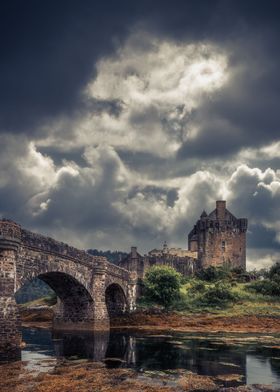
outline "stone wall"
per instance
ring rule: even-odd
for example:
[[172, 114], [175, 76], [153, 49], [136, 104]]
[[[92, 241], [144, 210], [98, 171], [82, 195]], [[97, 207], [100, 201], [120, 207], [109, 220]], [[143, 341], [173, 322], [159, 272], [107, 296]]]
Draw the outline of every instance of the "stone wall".
[[166, 255], [162, 256], [155, 256], [157, 257], [145, 256], [144, 259], [144, 263], [145, 267], [143, 272], [145, 275], [145, 271], [149, 268], [155, 265], [166, 265], [172, 267], [184, 276], [191, 276], [194, 272], [196, 268], [197, 260], [190, 257], [180, 257], [169, 255]]
[[[137, 291], [136, 286], [137, 281], [136, 274], [108, 262], [105, 257], [89, 255], [85, 252], [53, 239], [23, 229], [14, 222], [3, 219], [0, 223], [0, 349], [1, 355], [0, 360], [7, 358], [16, 359], [19, 354], [20, 340], [21, 339], [19, 330], [20, 324], [14, 294], [22, 285], [34, 278], [38, 277], [47, 283], [56, 293], [59, 299], [56, 307], [54, 319], [54, 327], [58, 330], [105, 330], [109, 328], [109, 314], [115, 313], [113, 307], [116, 306], [116, 312], [134, 309]], [[106, 290], [110, 286], [108, 299], [106, 304]], [[114, 298], [115, 293], [112, 287], [117, 289], [118, 294]], [[120, 292], [125, 297], [121, 299]], [[125, 303], [125, 308], [121, 303]]]
[[[197, 267], [197, 261], [195, 258], [184, 256], [186, 257], [179, 257], [168, 253], [159, 255], [147, 255], [143, 256], [138, 253], [136, 247], [132, 247], [130, 252], [128, 256], [119, 262], [119, 265], [128, 270], [135, 273], [135, 274], [140, 281], [144, 278], [146, 271], [151, 267], [155, 265], [167, 265], [172, 267], [179, 272], [184, 276], [188, 276], [192, 275], [195, 271]], [[140, 295], [141, 291], [139, 291], [136, 297]], [[138, 289], [141, 287], [139, 285]]]
[[21, 239], [23, 246], [29, 249], [35, 249], [36, 251], [40, 251], [44, 254], [57, 254], [61, 258], [65, 257], [70, 260], [74, 260], [80, 264], [91, 264], [99, 260], [105, 262], [108, 260], [102, 256], [93, 256], [82, 250], [77, 249], [62, 242], [57, 241], [51, 238], [35, 233], [22, 229], [21, 235]]
[[20, 324], [19, 315], [14, 296], [16, 273], [16, 257], [20, 239], [20, 228], [16, 224], [5, 221], [0, 224], [0, 361], [19, 359], [20, 353], [20, 349], [19, 349], [21, 338], [20, 329], [19, 331]]
[[199, 237], [199, 259], [202, 267], [207, 267], [211, 265], [217, 266], [225, 264], [231, 265], [231, 267], [241, 267], [246, 270], [246, 232], [238, 224], [233, 231], [233, 227], [223, 224], [216, 227], [200, 232]]
[[234, 268], [235, 267], [241, 267], [246, 270], [246, 242], [247, 220], [244, 218], [238, 219], [226, 209], [226, 201], [216, 201], [216, 209], [208, 215], [204, 212], [203, 213], [190, 233], [188, 239], [190, 248], [195, 248], [195, 242], [198, 252], [198, 265], [203, 268], [210, 266], [217, 266], [227, 264]]

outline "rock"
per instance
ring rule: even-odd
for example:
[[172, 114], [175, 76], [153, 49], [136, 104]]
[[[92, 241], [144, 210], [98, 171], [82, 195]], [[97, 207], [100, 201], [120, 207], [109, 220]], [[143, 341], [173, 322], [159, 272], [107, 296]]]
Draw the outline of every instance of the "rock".
[[213, 381], [211, 377], [196, 375], [198, 374], [189, 373], [184, 376], [179, 378], [178, 384], [182, 387], [184, 391], [197, 392], [214, 392], [219, 390], [218, 385]]

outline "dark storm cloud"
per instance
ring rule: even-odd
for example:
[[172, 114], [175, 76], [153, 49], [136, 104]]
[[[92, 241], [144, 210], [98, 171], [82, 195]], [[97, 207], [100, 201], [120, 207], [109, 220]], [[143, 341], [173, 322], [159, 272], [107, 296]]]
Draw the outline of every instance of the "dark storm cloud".
[[271, 249], [280, 250], [280, 246], [279, 242], [276, 241], [275, 236], [275, 230], [269, 229], [257, 224], [251, 224], [250, 227], [250, 231], [248, 232], [247, 243], [249, 248], [260, 249], [264, 248], [269, 249]]
[[246, 35], [241, 44], [240, 39], [235, 42], [229, 43], [229, 49], [234, 52], [235, 59], [230, 58], [229, 67], [233, 75], [229, 81], [211, 100], [207, 99], [192, 116], [192, 123], [199, 125], [199, 132], [196, 138], [183, 144], [178, 154], [180, 158], [193, 156], [202, 157], [212, 157], [233, 154], [246, 147], [257, 147], [275, 141], [279, 136], [280, 113], [278, 104], [280, 97], [280, 81], [279, 76], [280, 56], [276, 50], [276, 41], [280, 36], [277, 30], [272, 33], [259, 37], [257, 33], [256, 41], [252, 39], [253, 30], [249, 34], [249, 40]]
[[[264, 2], [224, 0], [125, 1], [42, 1], [7, 1], [0, 9], [1, 52], [0, 73], [0, 213], [30, 227], [71, 242], [79, 238], [81, 247], [121, 247], [126, 250], [132, 241], [147, 249], [166, 240], [185, 247], [185, 236], [205, 207], [210, 212], [225, 183], [230, 196], [228, 206], [238, 217], [246, 216], [250, 219], [249, 247], [279, 250], [278, 225], [280, 218], [277, 170], [280, 158], [275, 154], [271, 157], [254, 150], [279, 139], [280, 109], [280, 79], [279, 26], [280, 4], [277, 0]], [[143, 49], [139, 67], [145, 66], [145, 54], [155, 55], [161, 44], [166, 42], [181, 49], [196, 43], [209, 45], [211, 58], [221, 52], [228, 60], [228, 81], [219, 88], [198, 98], [193, 110], [181, 122], [177, 120], [184, 107], [184, 102], [170, 103], [166, 111], [160, 109], [167, 102], [150, 100], [148, 105], [131, 105], [127, 122], [121, 120], [127, 106], [123, 100], [130, 85], [126, 85], [121, 99], [110, 99], [110, 88], [105, 91], [109, 98], [103, 99], [85, 93], [85, 88], [100, 72], [103, 91], [108, 76], [98, 61], [105, 56], [110, 67], [115, 60], [115, 71], [122, 59], [117, 53], [126, 47], [125, 55], [134, 58], [133, 45]], [[180, 133], [192, 127], [198, 130], [197, 134], [183, 143], [177, 154], [170, 146], [172, 141], [182, 142]], [[262, 169], [239, 168], [243, 158], [238, 155], [245, 147], [253, 150], [251, 163]], [[104, 147], [100, 135], [112, 124]], [[125, 69], [125, 78], [131, 76], [135, 71], [132, 66]], [[144, 72], [162, 70], [157, 64], [154, 69], [149, 63]], [[122, 143], [114, 142], [124, 127]], [[170, 114], [173, 105], [177, 106], [175, 120]], [[271, 164], [275, 168], [274, 172], [263, 173]], [[129, 126], [137, 128], [137, 132], [129, 134]], [[101, 125], [97, 121], [106, 113], [105, 120]], [[155, 134], [160, 127], [163, 131], [157, 139]], [[168, 81], [163, 80], [158, 83], [165, 87]], [[146, 82], [142, 74], [137, 81]], [[190, 61], [200, 61], [195, 55]], [[133, 36], [132, 44], [126, 43]], [[154, 44], [157, 49], [149, 51]]]
[[[1, 28], [0, 99], [0, 129], [18, 132], [22, 131], [29, 132], [51, 117], [71, 112], [81, 104], [80, 92], [94, 72], [94, 64], [99, 57], [113, 50], [114, 46], [124, 38], [133, 25], [140, 23], [160, 35], [168, 36], [178, 39], [199, 40], [214, 40], [222, 43], [238, 36], [249, 29], [260, 30], [263, 26], [268, 28], [273, 34], [279, 8], [277, 2], [268, 1], [263, 7], [254, 2], [220, 1], [197, 1], [193, 2], [179, 1], [152, 1], [133, 2], [127, 1], [61, 1], [40, 2], [31, 0], [26, 2], [16, 1], [2, 3], [0, 24]], [[268, 55], [274, 54], [272, 50]]]
[[2, 129], [12, 131], [27, 131], [49, 118], [65, 112], [70, 112], [79, 105], [81, 87], [82, 89], [94, 72], [94, 64], [97, 58], [111, 50], [114, 38], [121, 39], [130, 23], [135, 20], [135, 16], [130, 11], [130, 7], [120, 7], [117, 3], [111, 4], [105, 2], [79, 1], [57, 1], [40, 2], [31, 0], [26, 2], [18, 1], [12, 1], [1, 4], [1, 55], [2, 59], [0, 64], [0, 124]]

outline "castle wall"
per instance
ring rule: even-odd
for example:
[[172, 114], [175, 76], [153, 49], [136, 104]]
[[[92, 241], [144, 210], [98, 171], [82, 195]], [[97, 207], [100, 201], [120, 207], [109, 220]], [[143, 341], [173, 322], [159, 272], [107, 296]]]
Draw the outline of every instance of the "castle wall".
[[158, 256], [154, 257], [147, 256], [143, 259], [145, 259], [144, 265], [145, 264], [146, 269], [144, 272], [149, 268], [152, 266], [157, 265], [166, 265], [172, 267], [184, 276], [189, 276], [193, 274], [196, 267], [196, 260], [190, 257], [173, 257], [169, 255], [167, 255], [163, 257]]
[[[197, 259], [193, 257], [187, 256], [181, 257], [168, 253], [156, 254], [152, 254], [141, 256], [137, 251], [136, 247], [132, 247], [131, 253], [124, 259], [120, 261], [119, 265], [124, 268], [130, 271], [136, 272], [138, 279], [142, 280], [144, 277], [147, 270], [151, 267], [155, 265], [166, 265], [172, 267], [179, 272], [184, 276], [188, 276], [192, 275], [197, 267]], [[189, 252], [190, 254], [194, 254], [194, 252]]]
[[199, 255], [199, 262], [201, 267], [205, 268], [211, 265], [218, 266], [225, 264], [229, 264], [233, 267], [239, 267], [246, 268], [246, 233], [238, 228], [233, 229], [232, 227], [228, 227], [224, 225], [217, 228], [204, 230], [199, 233], [198, 241]]
[[226, 201], [216, 201], [216, 209], [208, 215], [204, 212], [203, 213], [190, 233], [188, 239], [190, 249], [193, 249], [195, 242], [197, 243], [198, 255], [198, 264], [200, 268], [206, 268], [209, 266], [219, 266], [225, 264], [229, 264], [232, 268], [239, 267], [246, 269], [246, 241], [247, 219], [236, 219], [226, 208]]

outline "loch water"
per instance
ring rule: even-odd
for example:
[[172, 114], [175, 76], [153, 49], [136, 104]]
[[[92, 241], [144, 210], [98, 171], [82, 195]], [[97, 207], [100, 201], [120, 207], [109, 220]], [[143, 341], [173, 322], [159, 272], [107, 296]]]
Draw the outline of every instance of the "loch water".
[[[280, 391], [280, 336], [265, 335], [237, 334], [230, 333], [224, 334], [179, 333], [167, 335], [121, 332], [87, 333], [77, 333], [73, 332], [59, 333], [44, 329], [22, 328], [23, 341], [26, 345], [22, 352], [22, 360], [26, 362], [28, 368], [36, 372], [49, 371], [61, 360], [78, 361], [82, 359], [104, 362], [107, 367], [123, 367], [132, 368], [141, 373], [171, 372], [175, 370], [182, 369], [201, 375], [219, 377], [223, 380], [230, 379], [221, 383], [226, 386], [235, 386], [247, 384], [262, 384], [271, 385], [275, 390]], [[235, 374], [235, 381], [230, 378], [231, 374]]]

